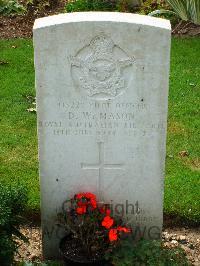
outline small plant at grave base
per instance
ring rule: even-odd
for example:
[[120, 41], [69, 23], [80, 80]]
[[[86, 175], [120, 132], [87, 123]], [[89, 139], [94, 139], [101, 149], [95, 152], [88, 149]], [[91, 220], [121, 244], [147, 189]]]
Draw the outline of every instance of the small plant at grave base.
[[107, 259], [109, 259], [112, 264], [116, 266], [123, 266], [134, 265], [138, 266], [142, 265], [149, 266], [180, 266], [178, 265], [186, 266], [190, 265], [183, 250], [179, 248], [174, 248], [170, 249], [163, 247], [161, 241], [157, 240], [146, 240], [142, 239], [137, 242], [129, 241], [131, 240], [126, 240], [122, 241], [121, 245], [112, 252], [107, 254]]
[[25, 204], [27, 200], [27, 194], [24, 186], [19, 185], [10, 187], [6, 186], [0, 185], [0, 265], [4, 266], [8, 266], [12, 265], [14, 255], [18, 248], [18, 244], [17, 240], [20, 239], [27, 242], [27, 238], [22, 234], [20, 233], [19, 228], [22, 223], [26, 220], [21, 216], [25, 209]]
[[[58, 215], [60, 224], [64, 226], [69, 235], [71, 233], [71, 238], [77, 242], [82, 253], [87, 258], [100, 259], [105, 253], [110, 251], [117, 246], [120, 242], [120, 240], [123, 235], [131, 232], [131, 230], [122, 224], [122, 221], [116, 221], [111, 215], [111, 211], [106, 204], [102, 204], [98, 203], [95, 194], [89, 193], [82, 193], [76, 194], [73, 198], [66, 202], [70, 204], [62, 213]], [[80, 254], [74, 254], [78, 256]]]

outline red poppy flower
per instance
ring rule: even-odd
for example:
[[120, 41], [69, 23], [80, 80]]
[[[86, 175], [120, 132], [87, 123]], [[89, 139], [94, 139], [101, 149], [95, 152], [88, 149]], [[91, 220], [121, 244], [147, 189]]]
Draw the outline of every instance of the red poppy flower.
[[103, 226], [107, 229], [108, 229], [113, 225], [114, 221], [110, 216], [105, 216], [102, 222], [102, 226]]
[[78, 214], [82, 214], [86, 213], [86, 206], [84, 205], [82, 206], [77, 208], [76, 211]]
[[117, 230], [118, 229], [110, 229], [109, 232], [109, 239], [112, 243], [112, 241], [116, 241], [118, 239]]
[[130, 233], [131, 231], [131, 229], [129, 228], [119, 226], [118, 225], [117, 230], [120, 231], [127, 233]]

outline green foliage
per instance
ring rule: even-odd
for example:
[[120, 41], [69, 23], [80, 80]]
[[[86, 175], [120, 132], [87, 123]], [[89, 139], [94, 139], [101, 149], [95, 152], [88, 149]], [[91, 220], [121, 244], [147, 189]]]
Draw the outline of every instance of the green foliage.
[[20, 233], [19, 228], [20, 224], [23, 222], [23, 218], [20, 216], [24, 211], [27, 199], [27, 195], [26, 191], [24, 187], [20, 185], [11, 187], [0, 185], [0, 261], [2, 266], [10, 266], [12, 262], [14, 254], [17, 250], [18, 246], [17, 242], [12, 237], [23, 239], [21, 240], [27, 241], [25, 237]]
[[17, 0], [0, 0], [0, 14], [5, 15], [22, 14], [25, 12], [25, 8], [20, 4], [19, 4]]
[[197, 24], [200, 24], [200, 1], [198, 0], [166, 0], [170, 7], [173, 11], [169, 10], [162, 9], [153, 11], [149, 15], [153, 16], [158, 15], [168, 14], [172, 14], [185, 21], [190, 21]]
[[140, 10], [140, 14], [148, 15], [153, 16], [157, 16], [165, 18], [170, 20], [172, 25], [173, 25], [177, 24], [178, 20], [178, 19], [175, 15], [174, 17], [174, 12], [170, 10], [169, 11], [170, 7], [165, 0], [156, 0], [154, 1], [150, 0], [146, 0], [142, 5]]
[[146, 0], [142, 5], [140, 11], [141, 14], [145, 14], [146, 15], [156, 10], [165, 9], [170, 7], [166, 4], [166, 2], [162, 0], [156, 0], [154, 1], [150, 0]]
[[68, 3], [66, 5], [66, 10], [67, 12], [92, 11], [111, 11], [116, 9], [116, 1], [114, 0], [108, 1], [110, 0], [74, 0], [72, 1], [68, 1]]
[[134, 12], [139, 9], [139, 8], [141, 5], [142, 1], [126, 0], [118, 0], [117, 3], [116, 7], [117, 11], [122, 12]]
[[200, 1], [198, 0], [166, 0], [175, 12], [177, 16], [186, 21], [192, 21], [193, 23], [200, 24]]
[[45, 12], [46, 9], [57, 7], [55, 6], [58, 4], [59, 0], [41, 0], [43, 1], [39, 0], [26, 0], [25, 4], [26, 8], [26, 11], [29, 13], [39, 14]]
[[132, 265], [139, 266], [143, 265], [148, 266], [176, 266], [180, 265], [185, 266], [189, 265], [189, 264], [183, 251], [179, 248], [173, 249], [167, 249], [162, 246], [160, 241], [154, 240], [155, 241], [149, 240], [141, 240], [134, 244], [134, 242], [130, 240], [124, 240], [118, 248], [112, 253], [107, 255], [106, 258], [110, 260], [116, 266], [128, 266]]
[[141, 1], [125, 0], [110, 0], [112, 1], [106, 0], [70, 0], [66, 5], [66, 11], [69, 12], [89, 11], [111, 11], [130, 12], [134, 12]]

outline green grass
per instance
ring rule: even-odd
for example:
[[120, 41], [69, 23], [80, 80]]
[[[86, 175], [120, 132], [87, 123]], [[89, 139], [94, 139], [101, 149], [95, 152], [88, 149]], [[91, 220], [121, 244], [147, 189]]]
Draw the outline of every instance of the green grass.
[[[199, 80], [200, 66], [200, 39], [172, 39], [172, 46], [171, 67], [170, 84], [169, 109], [167, 152], [164, 208], [166, 213], [170, 214], [174, 214], [192, 221], [196, 221], [200, 220], [200, 160], [198, 153], [200, 149], [199, 126], [200, 123], [198, 113], [200, 98], [200, 84]], [[39, 210], [39, 191], [38, 172], [37, 149], [36, 126], [36, 115], [25, 110], [32, 106], [26, 97], [28, 95], [35, 95], [34, 84], [33, 49], [31, 40], [0, 40], [0, 70], [1, 80], [0, 111], [1, 117], [0, 130], [1, 160], [0, 169], [1, 181], [8, 183], [21, 182], [27, 185], [29, 192], [29, 200], [27, 204], [28, 209], [33, 210]], [[178, 154], [182, 151], [187, 151], [188, 156], [183, 157]]]
[[8, 64], [0, 64], [0, 73], [1, 79], [0, 88], [0, 133], [1, 131], [0, 142], [1, 149], [0, 156], [0, 171], [1, 181], [4, 181], [8, 183], [19, 182], [26, 183], [29, 190], [29, 199], [27, 206], [32, 209], [39, 209], [39, 191], [38, 172], [37, 149], [36, 126], [36, 115], [25, 110], [31, 105], [27, 100], [26, 95], [35, 95], [34, 84], [33, 49], [31, 40], [15, 40], [11, 41], [0, 41], [0, 60]]
[[[199, 76], [200, 72], [200, 39], [196, 38], [197, 39], [173, 39], [172, 45], [171, 66], [170, 82], [169, 105], [168, 130], [167, 151], [166, 173], [165, 186], [165, 196], [164, 207], [166, 213], [176, 214], [194, 221], [200, 220], [200, 136], [200, 80]], [[183, 157], [178, 154], [182, 151], [187, 151], [188, 156]]]

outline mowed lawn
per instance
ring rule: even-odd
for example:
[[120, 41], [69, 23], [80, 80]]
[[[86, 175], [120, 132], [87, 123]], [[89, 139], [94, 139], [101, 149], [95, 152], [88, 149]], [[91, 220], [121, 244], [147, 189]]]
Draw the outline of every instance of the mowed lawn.
[[[168, 132], [164, 207], [165, 213], [174, 214], [192, 221], [200, 221], [200, 122], [200, 39], [172, 39], [172, 45], [169, 106]], [[38, 211], [40, 203], [39, 196], [39, 181], [37, 151], [36, 122], [36, 113], [26, 111], [32, 106], [32, 96], [35, 96], [34, 81], [33, 51], [32, 40], [17, 39], [15, 40], [0, 40], [0, 47], [0, 148], [0, 181], [9, 184], [21, 182], [28, 187], [29, 195], [29, 200], [27, 203], [27, 209], [33, 211]]]

